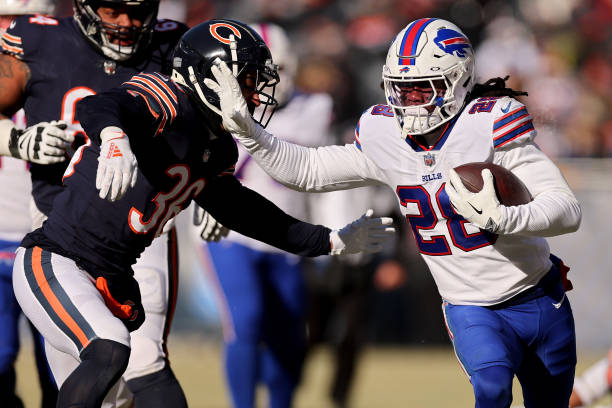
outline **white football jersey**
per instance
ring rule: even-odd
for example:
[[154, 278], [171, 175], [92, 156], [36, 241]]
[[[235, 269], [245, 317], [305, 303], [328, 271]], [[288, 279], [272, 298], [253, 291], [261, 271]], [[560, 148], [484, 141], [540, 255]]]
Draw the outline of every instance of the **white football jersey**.
[[[286, 106], [276, 111], [266, 129], [281, 139], [307, 146], [314, 146], [331, 144], [329, 129], [332, 112], [332, 101], [330, 95], [320, 93], [318, 94], [297, 94], [290, 99]], [[309, 197], [307, 193], [293, 191], [282, 185], [266, 174], [239, 143], [239, 156], [234, 174], [240, 179], [243, 184], [267, 198], [283, 210], [297, 219], [304, 220], [309, 219], [308, 208]], [[271, 252], [282, 252], [281, 250], [233, 231], [224, 240], [241, 243], [254, 249]]]
[[436, 144], [431, 149], [420, 145], [412, 139], [402, 139], [392, 112], [386, 105], [374, 106], [362, 116], [356, 132], [356, 145], [383, 173], [385, 183], [395, 189], [400, 208], [410, 224], [420, 252], [428, 265], [442, 297], [453, 304], [467, 304], [488, 305], [500, 302], [535, 284], [551, 267], [548, 244], [544, 238], [519, 235], [496, 235], [480, 230], [456, 214], [451, 205], [444, 188], [448, 178], [448, 170], [465, 163], [474, 162], [493, 162], [501, 165], [495, 149], [530, 142], [536, 134], [531, 119], [524, 105], [513, 99], [507, 98], [481, 98], [469, 104], [457, 118], [449, 123]]
[[[22, 160], [10, 157], [2, 156], [0, 159], [0, 186], [2, 186], [2, 193], [0, 196], [0, 240], [13, 241], [20, 241], [26, 233], [30, 231], [31, 224], [30, 219], [29, 212], [31, 188], [31, 181], [27, 162]], [[25, 128], [25, 117], [23, 111], [19, 111], [13, 119], [19, 128]]]
[[[426, 261], [443, 299], [453, 304], [491, 305], [502, 302], [536, 284], [551, 267], [548, 244], [543, 237], [575, 231], [580, 221], [580, 209], [577, 201], [557, 167], [532, 142], [536, 134], [530, 114], [522, 103], [510, 97], [488, 97], [471, 101], [457, 117], [446, 124], [438, 141], [431, 147], [423, 146], [410, 137], [404, 139], [390, 108], [385, 105], [375, 105], [364, 112], [356, 128], [354, 144], [316, 148], [306, 148], [279, 141], [265, 132], [239, 140], [267, 172], [285, 185], [304, 191], [329, 191], [378, 183], [387, 185], [393, 189], [402, 212], [410, 223], [420, 252]], [[511, 207], [502, 207], [503, 217], [498, 235], [482, 231], [455, 213], [444, 188], [450, 169], [469, 162], [492, 162], [510, 170], [526, 184], [534, 200], [528, 204]]]

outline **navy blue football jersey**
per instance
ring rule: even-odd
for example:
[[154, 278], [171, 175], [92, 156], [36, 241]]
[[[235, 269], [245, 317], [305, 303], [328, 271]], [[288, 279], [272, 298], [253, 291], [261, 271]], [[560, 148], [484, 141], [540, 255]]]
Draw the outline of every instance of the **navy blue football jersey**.
[[[26, 236], [22, 245], [27, 247], [37, 245], [72, 258], [94, 275], [126, 272], [140, 254], [163, 229], [167, 222], [190, 204], [192, 198], [226, 227], [291, 252], [311, 256], [329, 253], [329, 229], [301, 222], [289, 216], [265, 198], [240, 184], [232, 173], [239, 154], [232, 136], [221, 129], [219, 116], [206, 116], [180, 86], [160, 73], [140, 73], [124, 83], [121, 87], [85, 98], [77, 106], [78, 118], [92, 141], [77, 150], [64, 177], [65, 188], [58, 194], [48, 218], [42, 228]], [[137, 184], [121, 199], [112, 203], [99, 197], [95, 184], [100, 148], [100, 131], [108, 126], [117, 126], [125, 132], [138, 162]]]
[[[96, 50], [85, 38], [72, 17], [59, 19], [37, 15], [35, 16], [21, 16], [15, 19], [3, 37], [2, 51], [16, 57], [28, 65], [31, 75], [26, 90], [24, 106], [27, 123], [31, 125], [41, 122], [62, 119], [69, 124], [68, 130], [77, 136], [74, 148], [83, 143], [85, 137], [75, 114], [76, 103], [84, 97], [119, 86], [137, 73], [144, 71], [157, 71], [169, 73], [171, 53], [179, 38], [188, 29], [184, 24], [169, 20], [158, 20], [150, 46], [137, 57], [125, 62], [116, 62], [109, 59]], [[55, 196], [61, 189], [61, 179], [68, 161], [53, 165], [32, 164], [31, 171], [33, 196], [38, 208], [45, 214], [49, 214]]]

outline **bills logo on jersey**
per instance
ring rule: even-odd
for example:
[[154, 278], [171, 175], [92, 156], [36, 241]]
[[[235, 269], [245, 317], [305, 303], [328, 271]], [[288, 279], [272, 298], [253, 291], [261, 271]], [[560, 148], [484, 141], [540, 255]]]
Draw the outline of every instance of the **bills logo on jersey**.
[[434, 166], [436, 162], [436, 160], [435, 155], [431, 154], [432, 153], [427, 153], [423, 158], [424, 160], [424, 164], [429, 167]]
[[468, 39], [461, 34], [461, 33], [451, 29], [439, 29], [436, 37], [434, 40], [435, 43], [440, 49], [449, 54], [453, 54], [464, 59], [466, 56], [466, 51], [471, 51], [471, 46]]

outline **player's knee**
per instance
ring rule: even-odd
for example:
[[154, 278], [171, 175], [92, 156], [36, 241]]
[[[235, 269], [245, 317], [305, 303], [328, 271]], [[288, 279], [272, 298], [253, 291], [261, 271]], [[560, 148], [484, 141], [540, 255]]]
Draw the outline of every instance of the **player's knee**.
[[115, 341], [104, 339], [94, 339], [81, 353], [81, 363], [62, 384], [58, 396], [57, 407], [84, 408], [99, 407], [107, 393], [120, 378], [128, 364], [130, 353], [129, 347]]
[[511, 369], [501, 366], [492, 366], [475, 372], [471, 379], [474, 390], [477, 408], [502, 407], [509, 407], [512, 401], [512, 385], [513, 373]]
[[97, 371], [97, 377], [101, 383], [110, 384], [110, 386], [119, 379], [127, 367], [130, 355], [130, 348], [120, 343], [111, 340], [103, 339], [94, 339], [81, 353], [81, 365], [86, 365]]

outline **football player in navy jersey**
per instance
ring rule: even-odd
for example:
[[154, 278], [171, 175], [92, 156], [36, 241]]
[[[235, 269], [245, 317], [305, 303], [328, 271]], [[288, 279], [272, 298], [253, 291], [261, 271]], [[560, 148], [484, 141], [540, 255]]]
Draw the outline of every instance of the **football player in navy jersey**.
[[[0, 95], [0, 119], [9, 117], [20, 107], [25, 108], [28, 129], [19, 132], [7, 119], [0, 121], [0, 153], [23, 158], [31, 162], [31, 170], [33, 202], [31, 206], [33, 228], [39, 227], [50, 212], [55, 198], [62, 189], [62, 177], [68, 161], [64, 151], [72, 152], [87, 140], [75, 114], [75, 106], [80, 99], [119, 85], [141, 71], [170, 72], [170, 54], [186, 27], [174, 21], [157, 20], [159, 0], [74, 0], [74, 17], [54, 18], [43, 15], [22, 16], [15, 19], [2, 39], [0, 87], [4, 90]], [[166, 343], [176, 300], [178, 263], [176, 233], [169, 223], [168, 228], [145, 252], [134, 267], [136, 279], [143, 283], [143, 304], [149, 319], [131, 338], [133, 352], [124, 377], [135, 399], [136, 406], [186, 406], [182, 390], [169, 367]], [[54, 374], [59, 384], [70, 374], [74, 364], [51, 348], [47, 356], [55, 367]], [[120, 395], [131, 398], [122, 382]], [[73, 203], [67, 203], [67, 210], [72, 209]]]
[[371, 211], [339, 231], [298, 221], [255, 192], [241, 185], [232, 173], [237, 157], [237, 147], [231, 136], [222, 129], [218, 97], [204, 85], [210, 80], [212, 63], [222, 60], [227, 62], [240, 83], [251, 112], [258, 106], [262, 107], [258, 123], [265, 123], [269, 116], [266, 108], [276, 105], [272, 94], [263, 93], [264, 88], [273, 87], [278, 77], [268, 49], [262, 39], [249, 27], [233, 20], [212, 20], [192, 28], [183, 36], [174, 50], [172, 78], [156, 72], [137, 74], [117, 88], [84, 98], [77, 106], [77, 115], [91, 141], [76, 151], [64, 176], [64, 188], [57, 196], [47, 220], [42, 227], [25, 236], [17, 253], [13, 278], [16, 297], [26, 314], [43, 335], [50, 346], [68, 355], [74, 362], [74, 370], [61, 383], [57, 407], [97, 407], [126, 368], [130, 353], [130, 332], [137, 329], [145, 319], [139, 287], [133, 277], [132, 266], [141, 253], [177, 214], [193, 200], [229, 228], [287, 251], [305, 256], [377, 251], [394, 232], [390, 219], [371, 217]]

